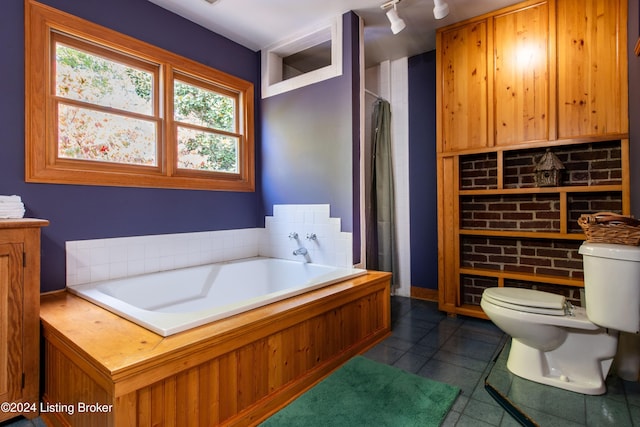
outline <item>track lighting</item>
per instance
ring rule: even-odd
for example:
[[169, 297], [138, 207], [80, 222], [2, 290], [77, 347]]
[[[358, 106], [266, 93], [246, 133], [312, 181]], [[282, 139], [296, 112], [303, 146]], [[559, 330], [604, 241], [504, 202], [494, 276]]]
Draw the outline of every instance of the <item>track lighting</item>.
[[449, 13], [449, 7], [447, 3], [445, 1], [441, 0], [434, 0], [434, 7], [433, 11], [435, 19], [442, 19], [446, 17]]
[[400, 18], [397, 12], [397, 3], [401, 0], [393, 0], [381, 5], [382, 10], [383, 9], [391, 8], [386, 12], [386, 15], [389, 20], [391, 24], [391, 30], [393, 34], [397, 34], [401, 31], [406, 27], [404, 20]]

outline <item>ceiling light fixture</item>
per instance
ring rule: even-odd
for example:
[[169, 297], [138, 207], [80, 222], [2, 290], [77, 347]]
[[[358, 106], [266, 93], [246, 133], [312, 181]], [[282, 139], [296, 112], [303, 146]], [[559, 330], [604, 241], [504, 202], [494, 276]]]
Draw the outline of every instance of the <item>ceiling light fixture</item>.
[[406, 27], [404, 20], [400, 18], [397, 12], [397, 3], [402, 0], [393, 0], [381, 5], [382, 10], [383, 9], [391, 8], [386, 12], [386, 15], [389, 20], [391, 24], [391, 30], [393, 34], [397, 34], [401, 31]]
[[449, 7], [447, 3], [445, 1], [441, 0], [434, 0], [434, 7], [433, 12], [435, 19], [442, 19], [446, 17], [449, 13]]

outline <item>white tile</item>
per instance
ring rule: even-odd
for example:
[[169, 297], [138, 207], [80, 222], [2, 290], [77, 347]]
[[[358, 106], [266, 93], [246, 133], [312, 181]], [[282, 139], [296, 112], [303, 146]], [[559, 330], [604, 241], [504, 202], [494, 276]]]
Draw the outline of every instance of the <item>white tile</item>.
[[151, 273], [161, 271], [160, 266], [160, 259], [157, 257], [153, 258], [146, 258], [144, 261], [144, 273]]
[[91, 280], [91, 272], [89, 267], [85, 267], [77, 268], [76, 273], [76, 283], [78, 284], [89, 283]]
[[128, 273], [127, 264], [126, 260], [125, 261], [117, 262], [109, 264], [109, 279], [114, 279], [119, 278], [126, 277]]
[[90, 278], [91, 282], [102, 281], [109, 279], [109, 267], [107, 263], [102, 265], [94, 265], [90, 267]]
[[[135, 275], [196, 265], [257, 256], [265, 256], [302, 261], [302, 257], [293, 255], [293, 251], [299, 247], [307, 248], [311, 261], [331, 265], [348, 265], [352, 260], [351, 233], [341, 233], [339, 218], [329, 218], [330, 206], [326, 204], [309, 205], [274, 205], [274, 215], [265, 217], [265, 228], [253, 228], [185, 233], [65, 242], [66, 256], [67, 282], [73, 284], [86, 283], [97, 280]], [[311, 232], [317, 236], [317, 240], [305, 239]], [[293, 231], [299, 235], [297, 240], [288, 237]]]
[[66, 285], [67, 287], [72, 286], [79, 284], [78, 281], [76, 274], [67, 274], [66, 279]]
[[145, 246], [141, 244], [134, 244], [130, 245], [127, 245], [127, 252], [128, 260], [131, 261], [140, 261], [144, 260], [145, 254]]
[[158, 258], [160, 255], [160, 250], [158, 246], [154, 243], [152, 242], [146, 242], [144, 246], [144, 257], [145, 261], [149, 259]]
[[127, 247], [122, 244], [117, 244], [119, 245], [107, 246], [108, 253], [108, 257], [109, 263], [116, 263], [123, 262], [127, 260]]
[[142, 260], [129, 260], [127, 263], [127, 275], [129, 276], [133, 276], [142, 274], [145, 272], [145, 268], [144, 263]]
[[160, 256], [159, 259], [159, 268], [162, 270], [170, 270], [175, 268], [175, 257], [172, 255], [167, 255], [165, 256]]

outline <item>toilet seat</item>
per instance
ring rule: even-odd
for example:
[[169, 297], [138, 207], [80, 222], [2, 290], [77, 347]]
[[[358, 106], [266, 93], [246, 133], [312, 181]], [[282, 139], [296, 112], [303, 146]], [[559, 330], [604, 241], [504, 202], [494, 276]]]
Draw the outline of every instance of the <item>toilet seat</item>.
[[523, 312], [548, 315], [557, 316], [562, 316], [566, 315], [566, 300], [564, 296], [530, 289], [502, 287], [493, 287], [485, 289], [483, 293], [483, 298], [495, 305]]
[[587, 330], [597, 330], [602, 328], [589, 320], [584, 307], [573, 306], [568, 314], [563, 306], [566, 300], [563, 296], [546, 292], [527, 289], [517, 288], [491, 287], [483, 291], [481, 306], [489, 316], [487, 311], [500, 312], [503, 316], [528, 322]]

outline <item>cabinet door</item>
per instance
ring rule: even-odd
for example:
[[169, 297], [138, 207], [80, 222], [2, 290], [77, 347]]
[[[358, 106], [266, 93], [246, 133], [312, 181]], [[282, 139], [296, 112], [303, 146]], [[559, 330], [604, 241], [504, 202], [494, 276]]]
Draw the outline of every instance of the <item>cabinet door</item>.
[[494, 76], [495, 136], [495, 143], [500, 146], [537, 141], [549, 140], [549, 60], [549, 21], [548, 4], [542, 3], [494, 17], [494, 53], [495, 72]]
[[626, 26], [627, 6], [625, 0], [565, 0], [557, 2], [558, 106], [558, 137], [565, 138], [627, 133], [628, 129], [626, 84], [627, 80], [627, 65]]
[[23, 249], [22, 244], [0, 244], [0, 402], [13, 402], [21, 398], [23, 368], [22, 341], [23, 326], [22, 322], [23, 286]]
[[487, 57], [487, 25], [486, 21], [472, 23], [446, 31], [441, 34], [441, 63], [440, 68], [442, 73], [441, 102], [441, 138], [442, 142], [441, 151], [449, 152], [475, 148], [482, 148], [488, 146], [488, 117], [487, 98], [488, 94], [487, 81], [488, 68]]

